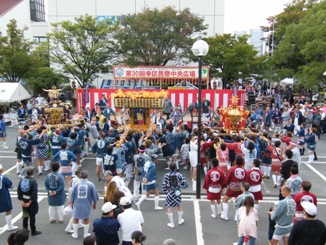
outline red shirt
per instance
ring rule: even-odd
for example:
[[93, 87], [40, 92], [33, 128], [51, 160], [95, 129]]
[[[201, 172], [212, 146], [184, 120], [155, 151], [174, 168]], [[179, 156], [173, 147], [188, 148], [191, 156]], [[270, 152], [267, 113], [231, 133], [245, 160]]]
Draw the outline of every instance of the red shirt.
[[233, 191], [240, 191], [241, 189], [242, 182], [246, 180], [247, 173], [245, 169], [241, 166], [235, 166], [231, 167], [227, 174], [225, 179], [224, 184], [226, 186], [228, 185], [230, 190]]
[[296, 203], [296, 211], [303, 211], [303, 209], [300, 202], [307, 201], [314, 203], [317, 207], [317, 200], [316, 195], [310, 192], [302, 191], [304, 192], [297, 193], [293, 198]]
[[262, 180], [263, 174], [259, 168], [254, 168], [248, 171], [247, 172], [246, 178], [246, 182], [248, 182], [250, 186], [259, 185], [261, 184]]
[[237, 142], [229, 143], [224, 142], [226, 146], [229, 150], [234, 150], [235, 154], [237, 155], [244, 156], [244, 154], [241, 149], [241, 142]]
[[[223, 184], [225, 178], [224, 173], [221, 169], [217, 168], [211, 168], [207, 173], [203, 184], [203, 188], [213, 193], [215, 193], [219, 192], [218, 189], [222, 190]], [[218, 192], [214, 192], [215, 189]]]

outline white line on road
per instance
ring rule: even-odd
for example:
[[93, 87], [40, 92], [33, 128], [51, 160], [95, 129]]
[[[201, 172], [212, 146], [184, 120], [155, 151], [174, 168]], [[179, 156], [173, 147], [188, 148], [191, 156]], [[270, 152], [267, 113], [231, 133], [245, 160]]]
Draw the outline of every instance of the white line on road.
[[15, 159], [18, 157], [16, 156], [1, 156], [0, 154], [0, 158], [3, 159]]
[[5, 171], [4, 170], [3, 175], [5, 175], [11, 171], [16, 168], [16, 165], [13, 166]]
[[[12, 219], [12, 224], [16, 223], [18, 220], [22, 218], [22, 214], [24, 213], [20, 212], [19, 214]], [[5, 233], [8, 227], [6, 224], [5, 226], [3, 226], [0, 232], [0, 235], [4, 233], [4, 231]], [[39, 203], [46, 197], [44, 196], [39, 196], [37, 202], [38, 200], [38, 204]]]
[[322, 174], [310, 164], [305, 163], [306, 167], [307, 166], [320, 177], [325, 181], [326, 181], [326, 177]]
[[196, 229], [197, 245], [202, 245], [206, 244], [204, 242], [202, 229], [201, 216], [200, 211], [199, 202], [198, 200], [194, 200], [194, 211], [195, 221]]

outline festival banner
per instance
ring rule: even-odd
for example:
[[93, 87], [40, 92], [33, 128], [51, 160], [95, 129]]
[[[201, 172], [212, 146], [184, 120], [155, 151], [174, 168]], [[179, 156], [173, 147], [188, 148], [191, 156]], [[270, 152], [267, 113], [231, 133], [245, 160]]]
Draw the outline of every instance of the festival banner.
[[[121, 80], [144, 79], [189, 79], [193, 80], [198, 79], [198, 67], [176, 67], [154, 66], [144, 66], [136, 67], [118, 66], [114, 66], [113, 69], [114, 80]], [[202, 66], [202, 80], [209, 80], [209, 66]]]

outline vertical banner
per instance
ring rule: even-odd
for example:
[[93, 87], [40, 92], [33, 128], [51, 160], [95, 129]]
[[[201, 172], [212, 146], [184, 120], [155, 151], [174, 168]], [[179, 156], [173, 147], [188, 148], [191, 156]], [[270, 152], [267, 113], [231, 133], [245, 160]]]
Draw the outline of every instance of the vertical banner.
[[84, 85], [84, 95], [83, 93], [84, 97], [84, 102], [85, 104], [89, 103], [89, 92], [90, 84], [88, 83]]

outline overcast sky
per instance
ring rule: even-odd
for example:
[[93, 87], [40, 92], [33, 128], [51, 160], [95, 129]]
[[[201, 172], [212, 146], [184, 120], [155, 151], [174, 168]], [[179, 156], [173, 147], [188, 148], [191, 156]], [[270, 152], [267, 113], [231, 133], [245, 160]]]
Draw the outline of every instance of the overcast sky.
[[286, 3], [287, 3], [291, 0], [225, 0], [225, 32], [230, 33], [234, 33], [234, 31], [240, 31], [244, 30], [248, 32], [250, 28], [251, 29], [259, 29], [259, 26], [267, 25], [266, 18], [283, 12]]

